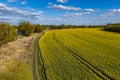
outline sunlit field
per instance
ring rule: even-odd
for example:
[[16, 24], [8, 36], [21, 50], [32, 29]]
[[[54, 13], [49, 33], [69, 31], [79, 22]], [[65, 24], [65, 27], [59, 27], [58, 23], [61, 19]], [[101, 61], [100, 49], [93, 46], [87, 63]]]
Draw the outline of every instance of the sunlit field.
[[41, 52], [41, 56], [43, 60], [46, 76], [47, 80], [115, 80], [119, 80], [120, 78], [120, 35], [119, 33], [115, 33], [109, 32], [104, 31], [99, 28], [92, 29], [90, 28], [80, 28], [82, 29], [77, 29], [59, 30], [54, 30], [48, 31], [40, 38], [39, 43]]

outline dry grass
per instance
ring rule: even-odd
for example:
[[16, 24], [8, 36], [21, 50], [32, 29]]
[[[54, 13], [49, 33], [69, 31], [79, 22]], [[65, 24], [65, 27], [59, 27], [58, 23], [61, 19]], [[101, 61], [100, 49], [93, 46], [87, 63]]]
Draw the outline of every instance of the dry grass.
[[29, 37], [26, 37], [20, 38], [17, 40], [13, 42], [8, 42], [10, 43], [1, 46], [0, 49], [0, 73], [4, 72], [9, 71], [9, 69], [13, 68], [15, 66], [14, 62], [22, 62], [20, 61], [24, 60], [25, 56], [26, 58], [28, 54], [29, 56], [30, 51], [29, 53], [30, 47], [31, 45], [36, 36], [40, 35], [39, 34], [35, 34]]

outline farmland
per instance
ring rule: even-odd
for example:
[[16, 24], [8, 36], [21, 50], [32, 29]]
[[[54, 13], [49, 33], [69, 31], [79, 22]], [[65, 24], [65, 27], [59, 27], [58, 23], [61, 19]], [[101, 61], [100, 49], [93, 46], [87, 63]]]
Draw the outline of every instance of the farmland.
[[44, 73], [47, 80], [119, 80], [120, 78], [120, 37], [119, 33], [115, 33], [109, 32], [104, 31], [99, 28], [92, 29], [88, 28], [82, 28], [80, 29], [76, 29], [58, 30], [54, 30], [48, 31], [41, 37], [39, 41], [40, 53], [42, 60], [42, 64], [44, 64]]

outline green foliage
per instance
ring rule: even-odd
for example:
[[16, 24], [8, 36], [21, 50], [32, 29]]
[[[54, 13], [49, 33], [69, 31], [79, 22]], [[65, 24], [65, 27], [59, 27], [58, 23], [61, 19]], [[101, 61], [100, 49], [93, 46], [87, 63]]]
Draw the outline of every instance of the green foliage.
[[48, 80], [119, 80], [120, 78], [120, 67], [119, 69], [120, 61], [119, 62], [120, 56], [119, 55], [120, 49], [120, 35], [116, 33], [112, 33], [104, 31], [98, 28], [96, 29], [97, 28], [93, 29], [88, 28], [84, 29], [78, 29], [60, 30], [54, 30], [46, 32], [44, 36], [42, 36], [39, 42], [40, 44], [41, 54], [44, 64], [47, 77]]
[[25, 22], [21, 22], [20, 21], [18, 30], [21, 31], [24, 36], [30, 36], [32, 32], [33, 34], [35, 27], [31, 24], [28, 22], [23, 21]]
[[37, 33], [42, 32], [45, 28], [41, 25], [37, 24], [33, 26], [35, 26], [35, 28], [34, 32]]
[[56, 26], [58, 25], [47, 25], [45, 26], [50, 28], [48, 29], [70, 29], [83, 28], [103, 28], [105, 26], [103, 25], [87, 25], [89, 26], [85, 25], [87, 26], [83, 25], [65, 25], [64, 24], [60, 25]]
[[32, 80], [32, 75], [31, 75], [29, 70], [28, 65], [27, 66], [25, 62], [21, 62], [23, 63], [16, 63], [12, 65], [18, 64], [16, 65], [18, 66], [16, 66], [8, 71], [9, 72], [1, 73], [0, 74], [0, 80]]
[[0, 45], [4, 43], [6, 43], [10, 41], [16, 40], [17, 38], [17, 32], [14, 27], [11, 27], [9, 23], [2, 22], [1, 24], [0, 22]]
[[104, 27], [104, 31], [105, 30], [113, 32], [119, 32], [120, 34], [120, 24], [118, 23], [114, 24], [106, 24], [108, 25]]

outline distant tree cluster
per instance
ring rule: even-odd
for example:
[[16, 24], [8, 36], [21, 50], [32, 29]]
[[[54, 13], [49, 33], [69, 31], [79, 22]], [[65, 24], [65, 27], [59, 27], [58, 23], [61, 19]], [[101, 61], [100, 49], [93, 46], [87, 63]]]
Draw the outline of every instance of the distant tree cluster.
[[48, 29], [69, 29], [82, 28], [103, 28], [105, 26], [103, 25], [87, 25], [89, 26], [81, 25], [65, 25], [64, 24], [60, 25], [56, 26], [58, 25], [47, 25], [45, 26], [50, 28]]
[[19, 23], [17, 28], [19, 29], [17, 30], [21, 32], [23, 36], [29, 36], [33, 33], [37, 33], [41, 32], [45, 29], [44, 26], [37, 24], [31, 24], [28, 22], [22, 21], [24, 22], [21, 22]]
[[44, 29], [45, 31], [45, 27], [44, 26], [39, 24], [35, 24], [34, 26], [35, 28], [34, 33], [38, 33], [43, 31]]
[[0, 23], [0, 45], [4, 43], [6, 43], [10, 41], [13, 41], [17, 39], [17, 32], [15, 28], [10, 26], [10, 24], [5, 22], [1, 22], [3, 23]]
[[20, 22], [18, 26], [18, 30], [21, 31], [23, 36], [28, 36], [32, 34], [30, 33], [33, 33], [35, 29], [33, 25], [32, 25], [28, 22]]
[[117, 24], [107, 24], [104, 28], [104, 30], [114, 32], [119, 32], [120, 34], [120, 23], [115, 23]]
[[33, 33], [37, 33], [41, 32], [46, 28], [42, 25], [36, 24], [31, 24], [28, 22], [22, 21], [24, 22], [19, 22], [19, 24], [17, 25], [11, 26], [9, 23], [5, 22], [1, 22], [0, 25], [0, 45], [8, 42], [16, 40], [19, 33], [20, 31], [21, 35], [25, 36], [29, 36]]

